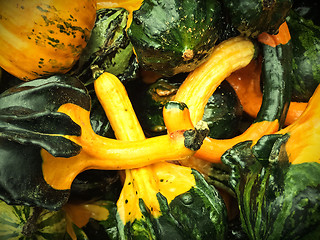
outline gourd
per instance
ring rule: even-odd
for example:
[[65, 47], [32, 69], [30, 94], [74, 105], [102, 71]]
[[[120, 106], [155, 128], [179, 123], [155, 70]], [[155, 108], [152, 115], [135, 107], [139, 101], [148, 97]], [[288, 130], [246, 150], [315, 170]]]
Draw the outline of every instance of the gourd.
[[[194, 155], [200, 158], [212, 162], [220, 162], [221, 155], [228, 149], [237, 143], [245, 140], [259, 138], [263, 135], [274, 132], [278, 130], [286, 114], [290, 93], [290, 77], [291, 77], [290, 56], [282, 57], [283, 55], [277, 54], [275, 49], [270, 49], [269, 57], [265, 62], [267, 69], [265, 77], [266, 81], [264, 85], [264, 105], [261, 109], [259, 115], [253, 124], [242, 134], [230, 139], [214, 139], [207, 137], [199, 150]], [[217, 45], [208, 61], [192, 72], [188, 76], [179, 89], [175, 97], [175, 101], [180, 101], [186, 103], [190, 110], [192, 122], [195, 123], [202, 118], [205, 105], [212, 94], [220, 83], [233, 72], [249, 64], [254, 56], [255, 49], [253, 43], [248, 39], [241, 37], [236, 37], [227, 40]], [[168, 131], [179, 129], [180, 122], [169, 122], [164, 118]], [[284, 68], [280, 75], [274, 68], [266, 64], [275, 64], [276, 67], [288, 66]], [[290, 43], [284, 47], [290, 54]]]
[[[146, 86], [141, 90], [142, 96], [137, 96], [138, 100], [135, 106], [138, 110], [137, 115], [144, 130], [149, 135], [159, 135], [165, 133], [166, 129], [162, 114], [162, 110], [166, 103], [174, 99], [174, 97], [185, 77], [183, 75], [182, 80], [177, 75], [170, 78], [160, 78], [155, 83]], [[227, 138], [235, 136], [238, 133], [242, 110], [240, 103], [232, 87], [227, 82], [223, 82], [216, 90], [209, 99], [205, 107], [202, 120], [208, 123], [210, 131], [208, 136], [214, 138]]]
[[0, 198], [10, 204], [39, 206], [54, 210], [62, 206], [67, 200], [69, 194], [65, 191], [61, 191], [54, 189], [45, 182], [42, 172], [42, 158], [40, 152], [42, 147], [55, 156], [70, 157], [76, 155], [80, 152], [81, 147], [73, 142], [63, 137], [65, 135], [81, 135], [81, 128], [66, 115], [57, 111], [60, 106], [67, 102], [72, 102], [85, 108], [89, 108], [90, 104], [90, 100], [86, 90], [82, 84], [74, 78], [65, 75], [61, 76], [53, 76], [47, 79], [38, 79], [28, 82], [24, 82], [3, 92], [0, 96], [0, 157], [1, 173]]
[[296, 164], [313, 161], [314, 162], [320, 162], [320, 153], [318, 150], [319, 128], [318, 118], [320, 114], [319, 104], [318, 104], [320, 96], [320, 87], [318, 86], [313, 95], [310, 99], [307, 106], [305, 110], [299, 118], [292, 124], [278, 131], [278, 133], [283, 135], [287, 134], [289, 137], [286, 144], [286, 151], [288, 154], [288, 159], [290, 163]]
[[73, 203], [83, 202], [96, 201], [102, 199], [112, 201], [116, 201], [120, 193], [122, 186], [121, 180], [118, 171], [87, 170], [79, 174], [73, 181], [70, 190], [70, 195], [68, 201], [69, 203]]
[[320, 235], [320, 218], [318, 213], [320, 209], [320, 178], [319, 145], [318, 140], [320, 126], [318, 120], [320, 113], [319, 109], [320, 87], [318, 87], [310, 100], [306, 109], [296, 122], [272, 134], [261, 137], [257, 142], [249, 141], [241, 142], [225, 152], [222, 157], [222, 162], [228, 165], [231, 169], [231, 176], [229, 181], [236, 193], [241, 216], [242, 227], [251, 239], [317, 239]]
[[320, 27], [313, 24], [311, 20], [304, 19], [292, 10], [289, 15], [286, 19], [292, 37], [293, 55], [293, 88], [292, 97], [294, 101], [307, 102], [320, 82], [320, 69], [319, 64], [317, 64], [320, 60]]
[[[261, 84], [260, 79], [261, 72], [262, 58], [252, 60], [250, 64], [243, 68], [233, 73], [226, 79], [232, 86], [236, 92], [244, 111], [253, 118], [256, 118], [261, 106], [262, 100]], [[296, 121], [305, 109], [307, 104], [306, 102], [295, 102], [291, 101], [289, 107], [284, 124], [289, 125]]]
[[65, 213], [67, 222], [67, 231], [69, 236], [73, 239], [95, 239], [98, 237], [104, 239], [119, 239], [118, 231], [116, 225], [116, 205], [114, 201], [110, 201], [105, 199], [101, 199], [97, 200], [92, 199], [89, 201], [84, 201], [68, 203], [64, 205], [62, 209]]
[[209, 137], [217, 139], [225, 139], [230, 138], [236, 136], [239, 132], [240, 121], [242, 116], [242, 108], [238, 98], [235, 92], [228, 82], [223, 81], [208, 100], [208, 101], [204, 109], [204, 113], [202, 119], [204, 121], [208, 124], [210, 131], [208, 135]]
[[[181, 239], [185, 238], [192, 239], [212, 239], [213, 236], [219, 239], [224, 239], [226, 232], [226, 223], [227, 223], [225, 206], [217, 190], [207, 183], [201, 174], [194, 170], [188, 168], [166, 163], [151, 168], [153, 174], [152, 179], [144, 178], [143, 180], [156, 181], [155, 186], [151, 188], [150, 184], [143, 185], [140, 179], [136, 179], [129, 185], [130, 181], [126, 181], [124, 187], [124, 196], [123, 201], [118, 201], [118, 211], [116, 214], [118, 233], [123, 239], [139, 238], [160, 239], [168, 238]], [[110, 235], [113, 226], [110, 222], [116, 217], [110, 216], [111, 219], [107, 219], [103, 221], [90, 221], [84, 229], [88, 231], [95, 226], [101, 228]], [[119, 217], [121, 207], [123, 207], [131, 217], [126, 221]], [[176, 187], [181, 184], [186, 185], [191, 188], [186, 191], [181, 191]], [[170, 189], [175, 190], [174, 193], [169, 194]], [[188, 179], [192, 180], [193, 184], [191, 185]], [[175, 196], [176, 192], [182, 192]], [[171, 195], [175, 198], [167, 198]], [[160, 208], [153, 208], [160, 205]]]
[[92, 0], [64, 2], [60, 0], [48, 1], [29, 1], [16, 0], [12, 1], [1, 1], [0, 12], [1, 17], [0, 22], [0, 66], [11, 74], [23, 80], [30, 80], [59, 73], [66, 73], [75, 63], [89, 40], [91, 31], [94, 25], [96, 13], [96, 3]]
[[67, 235], [67, 231], [65, 213], [62, 211], [49, 211], [42, 208], [16, 205], [8, 205], [4, 202], [0, 200], [0, 239], [4, 240], [27, 239], [64, 239]]
[[[0, 198], [10, 204], [22, 204], [42, 207], [53, 210], [59, 209], [68, 200], [71, 185], [75, 177], [84, 170], [94, 169], [107, 170], [115, 170], [139, 167], [162, 161], [185, 158], [193, 154], [204, 138], [192, 125], [189, 129], [165, 135], [133, 142], [121, 141], [98, 135], [93, 131], [90, 116], [90, 96], [81, 81], [67, 75], [55, 76], [45, 79], [38, 79], [23, 83], [7, 90], [0, 95], [0, 142], [0, 155], [1, 175]], [[104, 95], [96, 89], [97, 95]], [[17, 176], [12, 180], [12, 174]]]
[[133, 52], [133, 47], [126, 33], [127, 24], [129, 12], [122, 8], [105, 8], [97, 10], [97, 14], [95, 24], [91, 32], [91, 36], [87, 45], [81, 54], [75, 70], [71, 72], [88, 85], [94, 81], [94, 69], [99, 69], [99, 71], [105, 71], [115, 75], [124, 82], [131, 80], [136, 78], [138, 68], [138, 64], [135, 56]]
[[163, 122], [162, 110], [166, 103], [173, 100], [174, 96], [178, 89], [181, 84], [179, 81], [175, 81], [165, 78], [160, 78], [154, 83], [150, 85], [144, 85], [141, 91], [143, 96], [140, 95], [135, 98], [138, 98], [134, 106], [138, 109], [137, 114], [142, 127], [147, 135], [160, 135], [166, 133], [166, 127], [164, 121]]
[[232, 172], [230, 181], [235, 189], [241, 214], [241, 220], [243, 228], [251, 239], [316, 239], [320, 237], [319, 221], [320, 221], [318, 213], [320, 211], [319, 198], [319, 182], [320, 184], [319, 173], [320, 167], [319, 163], [311, 162], [294, 165], [290, 165], [287, 160], [285, 152], [281, 151], [281, 145], [283, 149], [284, 141], [276, 141], [267, 148], [267, 139], [263, 138], [261, 140], [262, 147], [258, 141], [256, 147], [251, 148], [252, 141], [242, 142], [238, 144], [226, 152], [222, 157], [222, 161], [232, 168]]
[[213, 47], [219, 36], [220, 30], [220, 26], [221, 8], [219, 2], [215, 0], [197, 1], [192, 1], [188, 0], [184, 1], [171, 0], [167, 1], [155, 1], [145, 0], [139, 9], [133, 12], [133, 20], [128, 30], [128, 34], [133, 45], [139, 63], [142, 69], [156, 71], [165, 76], [171, 76], [181, 72], [190, 72], [207, 59], [211, 52]]
[[291, 35], [285, 22], [279, 28], [278, 35], [270, 35], [265, 32], [259, 35], [258, 39], [261, 44], [263, 59], [261, 77], [263, 84], [263, 98], [260, 110], [254, 122], [265, 121], [278, 121], [280, 129], [283, 126], [289, 106], [291, 100], [292, 88], [291, 80], [293, 75], [292, 66], [292, 57], [293, 59], [292, 48]]
[[277, 0], [273, 1], [265, 0], [258, 1], [254, 0], [225, 0], [222, 4], [229, 18], [229, 22], [241, 33], [247, 36], [257, 37], [260, 33], [265, 32], [271, 34], [275, 34], [278, 30], [280, 26], [285, 20], [288, 13], [291, 8], [292, 4], [291, 0]]
[[[215, 189], [208, 185], [199, 173], [188, 168], [168, 163], [157, 163], [152, 165], [140, 168], [126, 170], [123, 188], [117, 203], [117, 226], [120, 238], [126, 239], [135, 238], [161, 239], [170, 237], [176, 239], [187, 237], [191, 239], [207, 239], [213, 236], [223, 239], [225, 232], [225, 222], [226, 218], [224, 206], [220, 198]], [[106, 111], [108, 117], [118, 139], [135, 141], [133, 140], [144, 138], [144, 134], [135, 114], [132, 106], [125, 90], [118, 79], [110, 74], [106, 74], [95, 82], [96, 89], [103, 94], [99, 94], [102, 105]], [[177, 120], [181, 117], [187, 117], [188, 112], [186, 107], [182, 104], [174, 102], [167, 102], [166, 107], [178, 111]], [[106, 222], [109, 218], [100, 224], [106, 227], [107, 232], [109, 227]], [[119, 93], [112, 98], [109, 97], [115, 92]], [[208, 129], [203, 129], [203, 134], [207, 133]], [[113, 114], [116, 110], [117, 115]], [[109, 96], [107, 99], [103, 96]]]

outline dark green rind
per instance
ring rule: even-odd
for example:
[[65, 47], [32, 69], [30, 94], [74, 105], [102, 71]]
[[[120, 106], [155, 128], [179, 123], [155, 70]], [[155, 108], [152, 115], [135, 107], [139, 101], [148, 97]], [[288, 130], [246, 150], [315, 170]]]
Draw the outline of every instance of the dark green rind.
[[77, 79], [68, 75], [57, 75], [47, 78], [33, 80], [28, 82], [24, 82], [7, 90], [0, 95], [0, 105], [1, 109], [16, 107], [25, 108], [38, 112], [43, 111], [57, 111], [58, 108], [65, 103], [73, 103], [87, 110], [90, 110], [90, 101], [87, 90], [81, 82]]
[[181, 84], [180, 82], [170, 81], [170, 79], [160, 78], [154, 83], [145, 87], [142, 91], [142, 94], [140, 98], [138, 103], [138, 107], [140, 107], [140, 111], [137, 114], [140, 121], [141, 125], [145, 131], [151, 135], [158, 135], [166, 133], [166, 127], [164, 122], [162, 112], [163, 114], [163, 108], [167, 102], [171, 101], [174, 97], [178, 89]]
[[[160, 217], [156, 217], [152, 216], [151, 211], [146, 206], [142, 198], [139, 201], [139, 206], [143, 215], [142, 219], [123, 224], [117, 214], [117, 223], [115, 226], [114, 217], [112, 214], [109, 220], [99, 222], [95, 221], [95, 228], [101, 230], [102, 225], [110, 239], [139, 239], [143, 240], [148, 239], [158, 240], [163, 239], [173, 239], [177, 240], [182, 239], [197, 239], [201, 240], [210, 239], [224, 239], [226, 234], [227, 218], [227, 212], [223, 201], [216, 189], [207, 183], [201, 174], [194, 170], [191, 171], [194, 176], [196, 181], [196, 185], [186, 192], [178, 196], [168, 204], [167, 200], [161, 193], [157, 193], [157, 197], [161, 211]], [[90, 220], [89, 225], [94, 222]], [[115, 234], [117, 229], [119, 235]], [[96, 227], [98, 222], [100, 227]]]
[[67, 202], [69, 194], [69, 191], [65, 190], [55, 190], [45, 182], [42, 171], [42, 159], [40, 153], [41, 148], [33, 145], [24, 145], [16, 143], [7, 139], [0, 138], [0, 198], [9, 204], [33, 206], [40, 206], [47, 209], [56, 210], [62, 207]]
[[193, 169], [193, 174], [196, 180], [196, 186], [187, 192], [177, 197], [170, 203], [169, 207], [173, 216], [183, 227], [183, 231], [186, 235], [186, 239], [224, 239], [226, 231], [226, 220], [227, 218], [225, 205], [217, 190], [206, 182], [202, 175]]
[[185, 103], [181, 102], [174, 101], [170, 101], [166, 103], [164, 107], [167, 109], [172, 109], [176, 108], [181, 110], [182, 112], [184, 109], [188, 109], [187, 105]]
[[[202, 120], [208, 124], [210, 131], [208, 135], [209, 137], [217, 139], [231, 138], [237, 135], [241, 118], [243, 111], [239, 100], [235, 92], [228, 82], [224, 81], [216, 90], [209, 99], [205, 107]], [[154, 83], [145, 87], [142, 91], [142, 95], [137, 104], [139, 111], [137, 111], [138, 117], [143, 128], [149, 135], [166, 134], [166, 127], [162, 116], [163, 110], [167, 102], [171, 101], [174, 97], [181, 83], [180, 80], [161, 78]]]
[[232, 25], [240, 31], [243, 35], [255, 37], [259, 34], [263, 32], [267, 32], [273, 34], [277, 32], [280, 25], [284, 22], [289, 10], [291, 9], [292, 4], [292, 0], [276, 0], [272, 1], [268, 0], [262, 0], [258, 1], [254, 0], [224, 0], [222, 5], [225, 9], [226, 14], [229, 16]]
[[67, 201], [69, 194], [69, 190], [59, 191], [54, 189], [45, 182], [42, 171], [42, 158], [39, 151], [43, 148], [55, 156], [70, 157], [79, 153], [81, 147], [69, 140], [63, 137], [63, 135], [80, 135], [81, 131], [80, 127], [72, 121], [70, 117], [62, 113], [56, 112], [60, 106], [66, 103], [73, 103], [90, 111], [90, 98], [86, 89], [80, 81], [74, 78], [65, 75], [63, 76], [55, 76], [45, 79], [39, 79], [23, 83], [7, 90], [0, 95], [0, 189], [0, 198], [10, 204], [19, 204], [37, 206], [54, 210], [59, 209]]
[[136, 78], [138, 68], [138, 64], [135, 56], [133, 52], [133, 47], [126, 33], [128, 13], [124, 8], [108, 8], [98, 10], [95, 25], [91, 32], [91, 37], [86, 47], [81, 54], [77, 67], [73, 72], [74, 75], [78, 76], [81, 80], [87, 84], [89, 84], [93, 82], [95, 78], [92, 73], [92, 67], [95, 66], [103, 71], [111, 73], [116, 76], [122, 81], [128, 81]]
[[[133, 22], [128, 30], [128, 34], [134, 47], [138, 60], [139, 64], [145, 69], [156, 71], [165, 76], [171, 76], [181, 72], [189, 72], [194, 69], [208, 57], [220, 34], [220, 24], [221, 10], [220, 3], [215, 0], [196, 1], [190, 0], [181, 1], [173, 0], [166, 1], [152, 0], [145, 0], [139, 10], [133, 12]], [[192, 50], [194, 54], [193, 58], [189, 60], [184, 60], [183, 55], [186, 49]]]
[[95, 93], [95, 91], [90, 91], [91, 101], [90, 120], [92, 128], [95, 133], [101, 136], [112, 138], [116, 139], [115, 138], [114, 132], [106, 115], [104, 110]]
[[23, 83], [9, 89], [0, 95], [0, 138], [15, 142], [18, 144], [39, 146], [45, 149], [53, 155], [59, 157], [68, 157], [73, 156], [79, 153], [80, 147], [71, 141], [63, 137], [63, 135], [75, 135], [79, 136], [81, 132], [80, 126], [73, 122], [70, 117], [65, 114], [57, 112], [58, 108], [65, 103], [72, 103], [88, 110], [90, 109], [90, 98], [86, 89], [80, 81], [65, 74], [60, 76], [55, 76], [45, 79], [39, 79]]
[[223, 81], [213, 94], [209, 99], [205, 107], [203, 116], [202, 120], [206, 122], [210, 129], [208, 136], [215, 139], [225, 139], [234, 137], [238, 134], [241, 117], [243, 112], [242, 107], [238, 98], [234, 90], [227, 81]]
[[[152, 239], [206, 239], [224, 239], [226, 231], [226, 211], [224, 203], [216, 189], [209, 185], [199, 173], [193, 170], [193, 174], [196, 180], [196, 186], [191, 188], [189, 191], [178, 196], [168, 205], [166, 198], [158, 192], [157, 196], [162, 213], [162, 214], [158, 219], [151, 216], [149, 211], [145, 206], [142, 199], [141, 200], [140, 208], [144, 216], [144, 221], [135, 221], [133, 224], [127, 223], [124, 228], [128, 230], [127, 234], [134, 236], [132, 239], [145, 239], [146, 235]], [[136, 232], [136, 229], [144, 232]], [[136, 228], [138, 224], [140, 227]]]
[[[320, 164], [314, 162], [292, 165], [288, 162], [285, 150], [285, 144], [289, 136], [287, 135], [267, 135], [258, 143], [259, 147], [256, 150], [254, 145], [251, 149], [251, 141], [239, 143], [225, 153], [222, 157], [222, 161], [226, 164], [231, 167], [232, 171], [230, 182], [236, 193], [240, 210], [242, 226], [248, 235], [250, 239], [272, 240], [283, 239], [308, 239], [307, 237], [314, 237], [309, 239], [318, 239], [320, 235]], [[267, 151], [271, 152], [267, 160]], [[262, 145], [266, 148], [262, 150]]]
[[282, 44], [272, 47], [268, 45], [262, 44], [262, 50], [263, 58], [261, 78], [263, 83], [263, 98], [261, 107], [257, 116], [254, 122], [268, 121], [272, 121], [279, 120], [279, 122], [281, 127], [285, 119], [288, 108], [291, 100], [292, 86], [292, 46], [290, 41], [286, 44]]
[[117, 201], [119, 197], [121, 190], [123, 186], [121, 180], [117, 171], [99, 170], [91, 169], [93, 170], [87, 170], [77, 175], [77, 176], [73, 181], [71, 186], [70, 193], [69, 202], [73, 202], [77, 203], [80, 201], [86, 202], [95, 201], [102, 199], [112, 201]]
[[293, 101], [302, 101], [307, 102], [312, 95], [316, 88], [320, 82], [320, 64], [319, 66], [320, 58], [320, 27], [313, 24], [312, 20], [307, 20], [300, 16], [296, 13], [291, 10], [289, 15], [286, 19], [290, 32], [292, 40], [291, 40], [293, 48], [293, 73], [294, 71], [293, 80], [293, 88], [292, 97]]

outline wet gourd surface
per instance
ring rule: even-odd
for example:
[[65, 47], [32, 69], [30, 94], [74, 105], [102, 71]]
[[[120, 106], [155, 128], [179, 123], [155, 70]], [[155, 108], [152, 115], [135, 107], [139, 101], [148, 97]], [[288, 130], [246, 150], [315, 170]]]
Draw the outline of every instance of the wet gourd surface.
[[227, 239], [243, 240], [254, 239], [320, 239], [320, 165], [319, 140], [320, 135], [319, 38], [319, 26], [313, 10], [315, 4], [286, 0], [257, 2], [252, 0], [229, 1], [123, 0], [88, 0], [80, 3], [64, 4], [58, 0], [27, 3], [19, 0], [1, 4], [0, 19], [0, 67], [0, 239], [114, 239]]

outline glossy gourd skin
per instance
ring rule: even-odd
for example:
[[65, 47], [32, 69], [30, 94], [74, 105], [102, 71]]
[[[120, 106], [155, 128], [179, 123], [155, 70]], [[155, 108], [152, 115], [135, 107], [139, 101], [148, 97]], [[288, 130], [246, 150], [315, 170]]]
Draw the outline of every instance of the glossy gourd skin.
[[[106, 203], [105, 207], [111, 213], [107, 219], [100, 220], [95, 220], [93, 216], [83, 228], [87, 235], [90, 236], [94, 230], [107, 239], [150, 239], [154, 240], [163, 239], [225, 239], [227, 229], [226, 226], [227, 220], [225, 204], [215, 188], [208, 184], [199, 172], [190, 169], [186, 177], [193, 179], [194, 185], [187, 191], [182, 193], [170, 200], [165, 197], [160, 191], [156, 192], [155, 205], [159, 204], [161, 210], [157, 216], [154, 209], [150, 209], [147, 203], [148, 199], [140, 197], [140, 192], [135, 196], [127, 192], [128, 196], [133, 196], [127, 199], [126, 203], [127, 207], [133, 202], [137, 200], [139, 205], [132, 209], [131, 215], [137, 215], [138, 211], [142, 213], [142, 217], [123, 223], [120, 218], [115, 205], [110, 202]], [[183, 181], [178, 178], [172, 178], [172, 174], [164, 174], [163, 177], [167, 176], [168, 178], [158, 179], [161, 188], [168, 190], [168, 193], [180, 183], [189, 185], [189, 180]], [[138, 182], [131, 182], [124, 188], [131, 188], [135, 191], [139, 191], [139, 186], [134, 186]], [[142, 189], [146, 191], [148, 195], [153, 194], [156, 189], [144, 188]], [[155, 178], [159, 175], [159, 171], [165, 173], [165, 169], [159, 168]], [[176, 172], [180, 172], [179, 168], [177, 168]], [[174, 170], [174, 166], [170, 167]]]
[[70, 101], [87, 109], [90, 109], [90, 98], [83, 84], [76, 79], [63, 74], [62, 76], [55, 76], [45, 79], [38, 79], [20, 84], [7, 90], [0, 95], [0, 173], [1, 177], [0, 184], [0, 198], [9, 204], [39, 206], [50, 209], [56, 209], [61, 207], [67, 200], [70, 194], [66, 191], [61, 191], [54, 189], [45, 182], [42, 170], [42, 158], [40, 154], [41, 148], [44, 148], [53, 155], [58, 156], [70, 157], [78, 154], [81, 148], [80, 146], [64, 138], [63, 135], [81, 135], [81, 128], [65, 114], [56, 112], [60, 105]]
[[320, 64], [319, 66], [320, 58], [320, 26], [315, 25], [311, 20], [308, 20], [300, 16], [293, 11], [289, 11], [291, 12], [287, 18], [287, 23], [292, 37], [293, 55], [293, 88], [292, 97], [294, 101], [303, 101], [307, 102], [312, 95], [316, 88], [320, 82]]
[[[237, 96], [231, 86], [227, 82], [223, 82], [216, 90], [209, 99], [205, 107], [202, 120], [208, 123], [210, 131], [208, 137], [220, 139], [233, 137], [238, 133], [238, 129], [242, 114], [242, 108]], [[142, 96], [138, 96], [139, 100], [136, 105], [138, 109], [138, 115], [143, 128], [149, 135], [156, 135], [165, 134], [166, 128], [162, 114], [162, 110], [166, 103], [174, 99], [174, 97], [181, 83], [178, 77], [168, 78], [160, 78], [154, 83], [146, 87], [142, 92]]]
[[221, 10], [219, 2], [215, 0], [196, 1], [186, 0], [185, 1], [171, 0], [165, 2], [145, 0], [139, 10], [133, 12], [133, 21], [128, 31], [129, 36], [134, 47], [139, 63], [144, 69], [156, 71], [165, 76], [171, 76], [181, 72], [190, 72], [206, 59], [219, 36], [220, 30], [220, 24]]
[[236, 94], [227, 81], [223, 81], [213, 94], [208, 100], [208, 102], [205, 107], [203, 116], [202, 120], [208, 123], [210, 131], [208, 135], [209, 137], [217, 139], [224, 139], [234, 137], [239, 133], [239, 126], [242, 115], [242, 108], [238, 98]]
[[255, 37], [259, 34], [263, 32], [267, 32], [271, 34], [276, 33], [279, 27], [284, 21], [292, 5], [291, 0], [276, 0], [272, 1], [268, 0], [224, 0], [223, 5], [230, 19], [230, 23], [242, 33], [246, 35]]
[[251, 239], [275, 240], [279, 239], [320, 239], [320, 218], [319, 214], [320, 208], [320, 181], [319, 146], [318, 137], [320, 126], [318, 119], [320, 114], [319, 108], [320, 88], [319, 86], [309, 101], [307, 108], [294, 123], [272, 134], [263, 136], [257, 141], [245, 141], [237, 144], [223, 154], [222, 161], [231, 168], [230, 183], [236, 194], [243, 228]]
[[24, 80], [30, 80], [58, 73], [65, 73], [75, 64], [90, 37], [91, 30], [94, 25], [96, 13], [96, 4], [94, 0], [74, 1], [52, 0], [39, 1], [41, 0], [31, 1], [14, 0], [10, 1], [1, 1], [0, 6], [0, 66], [10, 73]]
[[257, 144], [252, 147], [252, 141], [241, 142], [226, 152], [222, 157], [222, 161], [229, 166], [232, 170], [230, 181], [236, 193], [241, 216], [242, 227], [248, 235], [249, 239], [273, 240], [300, 239], [318, 239], [320, 235], [320, 219], [319, 215], [320, 207], [319, 203], [320, 199], [319, 195], [320, 187], [320, 164], [315, 162], [309, 162], [291, 165], [288, 161], [287, 154], [285, 150], [285, 146], [288, 136], [274, 134], [265, 136], [260, 139]]
[[142, 87], [142, 95], [136, 96], [137, 100], [135, 105], [137, 109], [138, 107], [137, 115], [142, 126], [147, 135], [158, 135], [166, 133], [166, 127], [163, 118], [162, 114], [162, 110], [166, 103], [173, 100], [174, 96], [178, 89], [181, 84], [180, 82], [171, 81], [166, 78], [161, 78], [157, 80], [157, 81], [150, 85], [145, 85]]
[[279, 121], [281, 127], [284, 122], [291, 99], [292, 87], [292, 74], [293, 76], [292, 67], [292, 45], [291, 40], [285, 44], [279, 44], [275, 46], [271, 46], [267, 44], [262, 43], [262, 49], [263, 59], [261, 78], [263, 81], [263, 99], [261, 107], [256, 119], [255, 118], [255, 122], [268, 121]]

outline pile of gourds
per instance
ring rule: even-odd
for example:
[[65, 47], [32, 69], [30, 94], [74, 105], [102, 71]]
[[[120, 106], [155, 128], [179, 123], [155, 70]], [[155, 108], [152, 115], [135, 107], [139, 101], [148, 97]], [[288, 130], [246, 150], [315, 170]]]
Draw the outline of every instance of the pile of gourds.
[[320, 63], [320, 29], [300, 7], [310, 14], [317, 3], [310, 7], [286, 0], [270, 1], [239, 0], [213, 1], [141, 0], [69, 1], [30, 1], [14, 0], [0, 3], [0, 62], [1, 66], [0, 91], [0, 239], [252, 239], [320, 239], [320, 121]]

